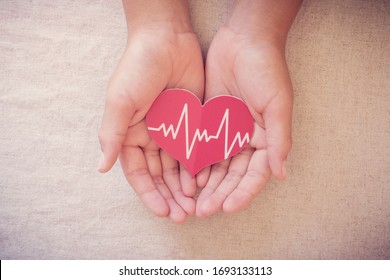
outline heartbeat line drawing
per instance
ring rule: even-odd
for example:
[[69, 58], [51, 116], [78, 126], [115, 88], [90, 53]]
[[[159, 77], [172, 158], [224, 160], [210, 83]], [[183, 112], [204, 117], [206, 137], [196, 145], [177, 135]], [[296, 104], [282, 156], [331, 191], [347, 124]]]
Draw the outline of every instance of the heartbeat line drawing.
[[191, 156], [191, 154], [197, 141], [201, 142], [202, 141], [208, 142], [215, 139], [219, 139], [223, 133], [224, 141], [224, 159], [229, 158], [230, 154], [237, 142], [240, 148], [241, 148], [250, 142], [250, 137], [249, 133], [245, 133], [243, 137], [240, 132], [237, 132], [232, 142], [229, 145], [229, 109], [226, 109], [222, 118], [219, 126], [217, 131], [215, 135], [211, 134], [205, 128], [202, 132], [197, 128], [191, 140], [189, 130], [188, 105], [189, 104], [185, 103], [182, 110], [181, 114], [176, 126], [172, 124], [168, 126], [164, 123], [157, 127], [148, 127], [148, 130], [158, 132], [162, 131], [165, 138], [166, 138], [170, 135], [174, 140], [176, 139], [182, 126], [184, 126], [185, 132], [186, 154], [187, 161]]

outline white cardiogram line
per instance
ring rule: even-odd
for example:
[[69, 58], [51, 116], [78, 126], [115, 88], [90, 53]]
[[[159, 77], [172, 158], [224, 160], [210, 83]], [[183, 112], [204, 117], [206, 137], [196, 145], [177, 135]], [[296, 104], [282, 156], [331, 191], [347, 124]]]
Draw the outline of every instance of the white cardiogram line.
[[192, 139], [191, 144], [189, 143], [188, 114], [188, 104], [185, 104], [182, 111], [178, 122], [176, 128], [171, 124], [166, 129], [166, 124], [162, 123], [159, 127], [148, 127], [148, 130], [153, 131], [163, 131], [164, 137], [167, 137], [170, 133], [174, 140], [177, 136], [182, 124], [184, 118], [185, 125], [186, 147], [186, 160], [190, 157], [195, 144], [196, 140], [201, 141], [204, 139], [207, 143], [212, 139], [218, 139], [222, 131], [223, 126], [225, 126], [225, 144], [224, 157], [226, 160], [229, 156], [237, 140], [240, 147], [241, 148], [245, 143], [249, 143], [250, 139], [249, 137], [249, 133], [246, 133], [242, 139], [241, 134], [242, 133], [238, 132], [237, 133], [229, 147], [228, 141], [229, 131], [229, 109], [226, 109], [217, 132], [216, 135], [209, 135], [206, 129], [201, 133], [199, 129], [196, 129], [195, 133]]

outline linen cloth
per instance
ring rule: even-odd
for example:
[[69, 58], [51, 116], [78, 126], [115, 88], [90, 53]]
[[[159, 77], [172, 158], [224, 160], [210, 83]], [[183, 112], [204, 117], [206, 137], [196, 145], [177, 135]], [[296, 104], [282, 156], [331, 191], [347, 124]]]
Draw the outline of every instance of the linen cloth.
[[[118, 164], [107, 174], [98, 174], [96, 170], [100, 152], [97, 135], [103, 109], [106, 84], [125, 46], [126, 36], [125, 20], [120, 1], [93, 0], [65, 1], [34, 0], [1, 0], [0, 5], [0, 259], [302, 259], [390, 259], [390, 1], [337, 0], [311, 0], [305, 1], [290, 32], [287, 47], [287, 59], [294, 87], [293, 148], [288, 160], [288, 179], [284, 181], [271, 180], [266, 188], [246, 210], [232, 215], [218, 214], [206, 219], [191, 218], [182, 226], [153, 216], [145, 209], [126, 181]], [[228, 18], [232, 1], [194, 1], [190, 2], [192, 22], [201, 42], [204, 55], [219, 26]]]

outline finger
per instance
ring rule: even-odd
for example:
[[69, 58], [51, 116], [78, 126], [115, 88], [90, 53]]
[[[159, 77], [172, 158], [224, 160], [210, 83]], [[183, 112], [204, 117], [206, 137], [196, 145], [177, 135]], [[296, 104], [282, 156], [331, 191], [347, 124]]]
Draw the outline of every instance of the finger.
[[148, 168], [156, 187], [168, 203], [170, 211], [168, 218], [177, 223], [181, 223], [185, 221], [187, 217], [187, 215], [183, 209], [179, 206], [175, 199], [173, 199], [173, 195], [170, 189], [166, 183], [163, 177], [163, 170], [162, 163], [160, 155], [160, 151], [158, 147], [154, 142], [151, 142], [143, 149]]
[[174, 222], [177, 223], [182, 223], [186, 220], [188, 215], [187, 214], [174, 199], [168, 187], [165, 182], [161, 176], [154, 176], [153, 180], [158, 190], [164, 198], [168, 204], [169, 208], [169, 213], [168, 218]]
[[273, 99], [267, 106], [263, 114], [265, 124], [268, 159], [271, 170], [275, 177], [279, 179], [284, 179], [287, 175], [285, 164], [285, 161], [291, 148], [292, 142], [291, 130], [292, 122], [292, 94], [280, 94]]
[[207, 167], [203, 169], [196, 175], [196, 182], [198, 187], [200, 188], [204, 188], [207, 183], [208, 180], [210, 175], [211, 167]]
[[234, 190], [239, 184], [245, 173], [246, 173], [249, 162], [254, 151], [250, 148], [246, 148], [240, 153], [233, 157], [230, 163], [228, 171], [224, 178], [220, 184], [214, 192], [206, 199], [204, 201], [200, 207], [199, 211], [201, 212], [203, 216], [209, 216], [221, 210], [222, 210], [222, 206], [225, 200]]
[[168, 187], [165, 182], [161, 176], [157, 176], [153, 178], [153, 179], [156, 186], [159, 191], [165, 199], [168, 204], [169, 208], [169, 213], [168, 218], [174, 222], [177, 223], [182, 223], [186, 220], [188, 215], [187, 214], [174, 199]]
[[194, 197], [196, 193], [196, 181], [195, 177], [191, 176], [187, 169], [186, 169], [184, 165], [180, 164], [180, 183], [185, 196], [190, 197]]
[[165, 199], [173, 198], [172, 197], [172, 195], [169, 189], [166, 185], [164, 180], [162, 176], [162, 169], [160, 160], [159, 151], [157, 150], [151, 150], [143, 149], [144, 155], [147, 163], [147, 167], [150, 174], [156, 186], [156, 187]]
[[124, 94], [111, 94], [107, 96], [101, 128], [99, 134], [99, 140], [102, 152], [103, 153], [100, 160], [98, 168], [99, 172], [106, 172], [111, 169], [117, 159], [126, 135], [129, 124], [135, 112], [135, 107], [133, 102]]
[[253, 154], [249, 163], [247, 171], [242, 179], [238, 185], [234, 190], [228, 197], [223, 204], [223, 211], [227, 213], [232, 213], [240, 210], [248, 206], [250, 203], [262, 189], [263, 189], [270, 178], [271, 174], [271, 171], [268, 164], [267, 151], [265, 150], [256, 150]]
[[162, 168], [161, 164], [160, 157], [159, 149], [155, 143], [151, 141], [142, 149], [146, 160], [149, 172], [152, 177], [162, 177]]
[[227, 173], [229, 165], [231, 159], [227, 159], [225, 160], [215, 164], [211, 167], [210, 175], [206, 185], [201, 192], [197, 200], [196, 209], [196, 215], [199, 217], [205, 217], [205, 216], [201, 209], [203, 208], [202, 204], [206, 201], [209, 196], [212, 195], [217, 188], [220, 184]]
[[138, 147], [124, 146], [120, 155], [120, 159], [123, 171], [127, 180], [141, 200], [145, 207], [159, 217], [164, 217], [168, 215], [170, 211], [166, 200], [157, 188], [149, 172], [143, 151]]
[[170, 210], [170, 212], [168, 218], [172, 221], [176, 223], [184, 223], [187, 219], [188, 215], [172, 197], [168, 199], [167, 200]]
[[174, 159], [167, 153], [163, 150], [161, 150], [160, 153], [161, 160], [163, 172], [163, 178], [168, 187], [177, 203], [181, 206], [186, 213], [191, 214], [195, 213], [195, 201], [192, 197], [188, 197], [184, 195], [183, 191], [180, 184], [179, 170], [179, 166], [178, 162]]

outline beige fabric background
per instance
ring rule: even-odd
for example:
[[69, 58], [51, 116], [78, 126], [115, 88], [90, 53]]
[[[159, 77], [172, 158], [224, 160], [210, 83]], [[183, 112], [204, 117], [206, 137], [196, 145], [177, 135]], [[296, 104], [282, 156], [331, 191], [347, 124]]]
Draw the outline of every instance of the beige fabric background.
[[[212, 259], [390, 259], [390, 1], [331, 1], [309, 0], [304, 3], [289, 36], [287, 55], [295, 91], [293, 149], [288, 161], [289, 179], [283, 182], [272, 180], [248, 209], [230, 216], [220, 214], [204, 220], [190, 218], [186, 224], [178, 225], [155, 217], [145, 210], [125, 180], [118, 165], [109, 173], [102, 176], [96, 172], [99, 153], [97, 133], [103, 106], [106, 83], [124, 47], [126, 38], [125, 24], [120, 1], [95, 0], [65, 1], [35, 0], [0, 0], [0, 259], [78, 259]], [[204, 53], [218, 27], [228, 16], [231, 1], [193, 1], [191, 5], [194, 26], [202, 42]]]

